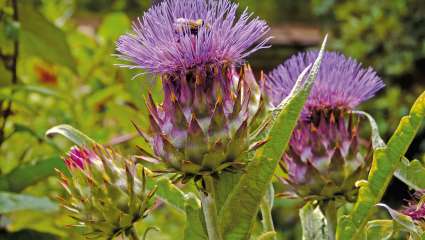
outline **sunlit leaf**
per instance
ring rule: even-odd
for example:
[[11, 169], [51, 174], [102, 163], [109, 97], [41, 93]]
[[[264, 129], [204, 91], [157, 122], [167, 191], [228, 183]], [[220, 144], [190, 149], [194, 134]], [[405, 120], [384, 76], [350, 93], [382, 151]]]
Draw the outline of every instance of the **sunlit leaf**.
[[400, 165], [400, 160], [405, 154], [408, 148], [422, 124], [425, 117], [425, 91], [416, 101], [411, 110], [409, 116], [403, 117], [397, 129], [389, 141], [386, 147], [377, 148], [374, 152], [372, 166], [367, 181], [360, 187], [358, 199], [350, 215], [344, 216], [339, 220], [337, 231], [337, 239], [343, 240], [354, 239], [358, 239], [363, 232], [376, 204], [380, 202], [395, 172]]

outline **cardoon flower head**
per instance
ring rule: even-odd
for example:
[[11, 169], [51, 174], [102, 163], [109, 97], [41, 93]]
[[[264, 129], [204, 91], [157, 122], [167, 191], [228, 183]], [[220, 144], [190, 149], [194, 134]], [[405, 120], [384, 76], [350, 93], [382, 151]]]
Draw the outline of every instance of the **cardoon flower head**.
[[149, 201], [154, 194], [154, 190], [149, 192], [145, 188], [145, 174], [144, 169], [137, 169], [134, 163], [127, 160], [123, 157], [109, 149], [104, 148], [100, 146], [96, 146], [92, 148], [80, 147], [73, 147], [64, 160], [71, 174], [70, 178], [66, 177], [63, 173], [59, 172], [62, 185], [69, 195], [65, 198], [60, 200], [65, 209], [69, 212], [70, 216], [78, 221], [74, 226], [85, 228], [87, 237], [111, 239], [119, 235], [124, 234], [132, 227], [134, 223], [145, 217], [149, 210]]
[[155, 74], [167, 74], [186, 71], [209, 65], [218, 65], [240, 63], [251, 53], [265, 47], [267, 42], [264, 38], [269, 29], [265, 22], [253, 17], [246, 9], [239, 18], [237, 15], [238, 5], [227, 0], [166, 0], [150, 9], [133, 26], [133, 33], [122, 36], [117, 43], [117, 50], [121, 53], [120, 57], [133, 63], [133, 65], [122, 65], [132, 68], [139, 68]]
[[[245, 57], [266, 45], [268, 39], [262, 40], [269, 29], [265, 22], [253, 17], [245, 10], [239, 18], [236, 16], [238, 5], [226, 0], [167, 0], [150, 9], [141, 20], [134, 24], [134, 33], [121, 37], [116, 46], [122, 58], [134, 63], [133, 68], [140, 68], [161, 76], [164, 94], [164, 102], [157, 106], [150, 95], [146, 100], [150, 115], [150, 128], [148, 132], [139, 131], [153, 147], [155, 156], [146, 156], [150, 159], [156, 158], [166, 163], [170, 171], [180, 173], [183, 180], [210, 174], [216, 174], [226, 170], [238, 169], [243, 165], [242, 160], [246, 152], [260, 145], [250, 142], [249, 132], [259, 126], [259, 121], [264, 110], [260, 87], [257, 83], [250, 67], [246, 65], [239, 67]], [[240, 74], [236, 68], [241, 68]]]
[[199, 179], [204, 175], [218, 174], [223, 171], [233, 171], [243, 167], [246, 154], [262, 145], [263, 141], [254, 143], [249, 140], [254, 139], [256, 130], [264, 126], [262, 122], [264, 111], [264, 102], [261, 97], [261, 91], [249, 66], [244, 66], [239, 75], [233, 67], [223, 71], [216, 69], [209, 71], [198, 71], [192, 74], [181, 75], [179, 79], [181, 83], [180, 88], [176, 88], [175, 82], [167, 78], [163, 81], [165, 94], [165, 99], [162, 105], [157, 106], [150, 95], [146, 101], [150, 114], [150, 130], [146, 133], [139, 131], [153, 147], [155, 155], [148, 158], [155, 158], [167, 164], [169, 171], [179, 173], [183, 181], [193, 178]]
[[[354, 186], [356, 181], [365, 177], [370, 166], [369, 143], [359, 137], [359, 118], [350, 112], [358, 105], [371, 97], [384, 86], [381, 80], [372, 68], [365, 69], [356, 61], [334, 52], [325, 52], [316, 82], [307, 101], [297, 126], [291, 138], [289, 146], [281, 161], [281, 167], [287, 174], [284, 181], [290, 185], [299, 197], [326, 199], [338, 196], [344, 197], [348, 200], [354, 200], [355, 192]], [[273, 105], [277, 105], [289, 94], [299, 75], [308, 65], [314, 62], [318, 54], [317, 52], [305, 52], [292, 57], [267, 76], [266, 89], [270, 100]]]

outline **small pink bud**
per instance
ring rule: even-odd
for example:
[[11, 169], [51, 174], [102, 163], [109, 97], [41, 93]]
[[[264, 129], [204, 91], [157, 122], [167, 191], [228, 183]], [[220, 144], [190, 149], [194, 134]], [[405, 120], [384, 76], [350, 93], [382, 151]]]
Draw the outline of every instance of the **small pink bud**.
[[67, 156], [64, 160], [69, 169], [77, 168], [82, 169], [84, 169], [87, 164], [91, 164], [97, 157], [95, 153], [90, 150], [89, 149], [75, 146], [73, 147], [72, 147]]

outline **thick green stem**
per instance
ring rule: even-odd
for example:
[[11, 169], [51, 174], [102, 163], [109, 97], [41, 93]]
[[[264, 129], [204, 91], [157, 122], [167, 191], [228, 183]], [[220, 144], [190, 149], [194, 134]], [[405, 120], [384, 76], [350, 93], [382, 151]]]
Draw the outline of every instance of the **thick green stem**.
[[[271, 185], [265, 196], [263, 198], [260, 204], [260, 206], [262, 217], [263, 231], [266, 232], [275, 232], [272, 216], [271, 211], [273, 206], [273, 202], [274, 192], [273, 185]], [[271, 239], [276, 239], [276, 236]]]
[[222, 236], [219, 230], [217, 211], [214, 194], [215, 196], [214, 179], [210, 176], [205, 176], [203, 180], [205, 184], [206, 192], [201, 192], [201, 197], [202, 207], [204, 214], [207, 229], [209, 240], [223, 240]]
[[325, 204], [323, 208], [324, 210], [324, 214], [326, 218], [328, 231], [329, 237], [328, 239], [331, 240], [335, 240], [336, 238], [337, 217], [337, 209], [335, 201], [331, 200]]

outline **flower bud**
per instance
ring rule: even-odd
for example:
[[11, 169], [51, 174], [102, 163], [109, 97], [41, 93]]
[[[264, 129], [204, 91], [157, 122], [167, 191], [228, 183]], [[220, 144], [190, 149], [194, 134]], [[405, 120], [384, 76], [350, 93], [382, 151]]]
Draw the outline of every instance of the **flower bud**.
[[156, 189], [147, 192], [145, 185], [145, 174], [143, 168], [138, 169], [135, 164], [110, 149], [97, 145], [92, 148], [84, 147], [73, 147], [64, 160], [69, 170], [71, 176], [67, 177], [64, 173], [59, 172], [61, 183], [69, 195], [61, 200], [62, 205], [77, 222], [74, 226], [84, 227], [86, 237], [96, 238], [100, 237], [109, 239], [123, 234], [132, 227], [134, 223], [145, 217], [149, 213], [150, 201]]

